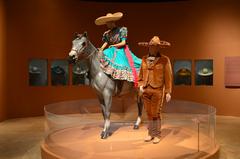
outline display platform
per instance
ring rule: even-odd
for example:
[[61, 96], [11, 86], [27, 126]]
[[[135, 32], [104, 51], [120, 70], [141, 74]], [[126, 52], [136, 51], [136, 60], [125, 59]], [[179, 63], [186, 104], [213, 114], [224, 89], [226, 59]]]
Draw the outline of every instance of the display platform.
[[216, 143], [215, 138], [215, 115], [216, 111], [214, 107], [206, 105], [185, 101], [172, 101], [164, 107], [163, 121], [161, 141], [157, 144], [150, 142], [144, 142], [144, 139], [147, 134], [147, 122], [145, 112], [142, 116], [143, 121], [138, 130], [133, 129], [134, 122], [137, 117], [137, 107], [133, 98], [123, 99], [117, 98], [113, 100], [111, 119], [111, 136], [106, 139], [101, 139], [100, 136], [103, 126], [103, 121], [100, 107], [97, 100], [93, 99], [89, 100], [71, 101], [52, 104], [45, 106], [46, 124], [46, 134], [45, 139], [41, 147], [42, 159], [77, 159], [102, 158], [106, 159], [111, 158], [125, 159], [129, 158], [134, 159], [156, 159], [160, 158], [169, 159], [184, 159], [217, 158], [219, 147]]

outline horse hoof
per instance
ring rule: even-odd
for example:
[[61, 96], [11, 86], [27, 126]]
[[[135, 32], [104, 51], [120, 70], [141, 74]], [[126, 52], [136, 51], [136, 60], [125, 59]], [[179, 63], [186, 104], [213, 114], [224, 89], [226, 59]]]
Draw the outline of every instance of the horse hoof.
[[100, 135], [102, 137], [103, 136], [105, 132], [103, 130]]
[[139, 125], [134, 125], [133, 129], [139, 129]]
[[101, 139], [106, 139], [111, 135], [107, 132], [102, 132], [101, 135]]

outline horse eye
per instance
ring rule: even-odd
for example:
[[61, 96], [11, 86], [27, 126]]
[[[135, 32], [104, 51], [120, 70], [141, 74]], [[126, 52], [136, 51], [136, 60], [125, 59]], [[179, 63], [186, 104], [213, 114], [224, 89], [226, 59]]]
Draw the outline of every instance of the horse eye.
[[86, 42], [83, 42], [82, 45], [84, 48], [86, 46]]

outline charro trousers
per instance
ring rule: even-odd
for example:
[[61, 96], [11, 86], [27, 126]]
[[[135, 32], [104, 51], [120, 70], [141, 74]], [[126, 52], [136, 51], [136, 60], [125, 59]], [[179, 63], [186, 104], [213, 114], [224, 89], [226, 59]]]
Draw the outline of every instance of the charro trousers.
[[144, 87], [144, 91], [142, 95], [143, 102], [145, 110], [146, 110], [149, 122], [148, 125], [148, 134], [153, 137], [160, 137], [161, 131], [161, 112], [163, 103], [164, 93], [162, 88], [152, 88], [149, 84], [145, 89]]

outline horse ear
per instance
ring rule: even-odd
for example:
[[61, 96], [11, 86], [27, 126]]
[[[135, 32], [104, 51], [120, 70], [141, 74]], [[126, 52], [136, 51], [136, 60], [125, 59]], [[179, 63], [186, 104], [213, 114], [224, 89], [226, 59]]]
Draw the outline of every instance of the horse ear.
[[84, 37], [87, 37], [87, 33], [86, 30], [83, 34]]
[[75, 32], [74, 35], [74, 39], [76, 39], [79, 35], [79, 33]]

